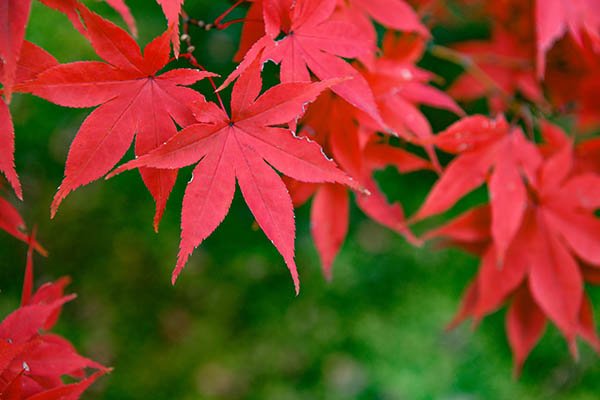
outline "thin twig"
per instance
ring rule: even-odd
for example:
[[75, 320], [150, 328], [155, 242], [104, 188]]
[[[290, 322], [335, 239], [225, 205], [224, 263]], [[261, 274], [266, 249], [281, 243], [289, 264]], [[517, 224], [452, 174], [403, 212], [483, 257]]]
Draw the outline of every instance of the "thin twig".
[[[199, 63], [198, 62], [196, 58], [190, 53], [181, 53], [180, 57], [185, 59], [193, 66], [203, 71], [207, 71], [207, 69]], [[217, 87], [215, 83], [213, 78], [209, 76], [207, 78], [213, 88], [214, 91], [217, 98], [222, 109], [225, 110], [225, 107], [221, 97], [218, 91], [217, 92]]]

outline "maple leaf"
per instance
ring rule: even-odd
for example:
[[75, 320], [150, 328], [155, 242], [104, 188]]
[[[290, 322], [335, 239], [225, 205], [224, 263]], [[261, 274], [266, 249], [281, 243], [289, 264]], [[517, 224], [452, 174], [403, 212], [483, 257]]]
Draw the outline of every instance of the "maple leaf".
[[163, 12], [167, 18], [168, 26], [172, 29], [171, 38], [174, 52], [176, 57], [179, 56], [180, 48], [179, 21], [179, 16], [181, 13], [184, 0], [157, 0], [157, 2], [162, 8]]
[[265, 36], [265, 26], [263, 18], [262, 0], [250, 1], [250, 5], [245, 16], [241, 34], [239, 40], [239, 44], [238, 49], [233, 59], [237, 62], [241, 62], [252, 46]]
[[[378, 186], [373, 177], [374, 172], [391, 165], [402, 173], [431, 168], [431, 164], [425, 160], [412, 154], [401, 148], [389, 145], [370, 130], [359, 127], [356, 123], [356, 109], [339, 97], [330, 93], [324, 93], [311, 105], [302, 121], [301, 135], [317, 141], [349, 175], [355, 178], [370, 194], [356, 194], [356, 203], [365, 214], [378, 223], [402, 235], [415, 244], [417, 241], [407, 227], [403, 210], [401, 204], [390, 204], [385, 195]], [[349, 192], [342, 184], [315, 184], [286, 180], [295, 206], [299, 207], [314, 195], [311, 207], [310, 223], [312, 236], [320, 258], [323, 272], [326, 278], [330, 279], [332, 275], [332, 265], [346, 237], [349, 223]]]
[[476, 188], [487, 182], [489, 190], [492, 213], [492, 235], [497, 248], [498, 259], [501, 263], [509, 244], [513, 239], [520, 225], [525, 212], [527, 201], [527, 189], [525, 185], [524, 176], [530, 183], [535, 182], [537, 169], [541, 162], [541, 156], [535, 146], [527, 141], [519, 128], [511, 128], [502, 116], [492, 121], [485, 116], [470, 116], [459, 121], [435, 137], [434, 144], [443, 151], [459, 155], [447, 167], [432, 189], [414, 219], [419, 220], [446, 211], [461, 198]]
[[[17, 71], [17, 65], [25, 37], [25, 31], [31, 9], [32, 0], [4, 0], [0, 6], [0, 58], [4, 64], [3, 73], [0, 78], [4, 86], [4, 94], [8, 102], [10, 101]], [[81, 23], [78, 14], [76, 10], [86, 8], [77, 0], [39, 0], [44, 4], [49, 7], [64, 13], [78, 30], [82, 34], [86, 34], [85, 29]], [[124, 19], [134, 34], [137, 35], [137, 31], [133, 17], [123, 0], [106, 0]]]
[[[331, 279], [333, 263], [345, 240], [348, 230], [350, 215], [349, 207], [350, 203], [348, 190], [342, 185], [325, 183], [317, 185], [288, 180], [287, 184], [296, 207], [302, 206], [312, 195], [313, 199], [311, 206], [310, 223], [311, 234], [320, 258], [323, 272], [327, 279]], [[390, 204], [373, 178], [374, 171], [393, 165], [399, 172], [405, 173], [430, 168], [430, 164], [425, 160], [411, 154], [402, 149], [372, 141], [362, 150], [361, 155], [364, 159], [360, 164], [358, 180], [368, 193], [358, 194], [356, 198], [356, 202], [360, 209], [369, 217], [378, 223], [403, 235], [413, 244], [419, 243], [407, 227], [403, 210], [400, 204]]]
[[[22, 188], [14, 164], [14, 128], [8, 106], [1, 97], [0, 100], [0, 170], [5, 176], [11, 185], [17, 196], [22, 200]], [[13, 78], [13, 83], [18, 83], [26, 81], [33, 78], [37, 74], [54, 66], [58, 63], [54, 57], [39, 47], [27, 41], [25, 41], [21, 46], [19, 57], [17, 63], [15, 74]], [[5, 76], [6, 64], [0, 64], [0, 77]], [[0, 78], [0, 82], [5, 82]], [[9, 86], [5, 85], [5, 89]]]
[[600, 50], [600, 4], [594, 0], [535, 0], [535, 13], [537, 36], [537, 71], [539, 77], [543, 77], [546, 65], [546, 54], [551, 48], [555, 42], [568, 32], [577, 43], [582, 46], [584, 45], [584, 37], [587, 35], [593, 42], [596, 50]]
[[31, 7], [31, 0], [4, 0], [0, 5], [0, 58], [3, 62], [3, 72], [0, 78], [4, 88], [4, 95], [8, 103], [10, 101], [14, 84], [16, 79], [17, 65], [25, 35], [25, 28], [28, 20]]
[[[357, 204], [365, 214], [375, 221], [401, 234], [413, 244], [419, 243], [407, 227], [403, 210], [400, 204], [390, 204], [373, 178], [374, 171], [392, 165], [401, 173], [433, 168], [430, 163], [400, 148], [391, 146], [382, 141], [375, 133], [382, 129], [382, 125], [337, 96], [324, 94], [309, 109], [304, 119], [301, 134], [318, 141], [343, 169], [360, 182], [370, 195], [357, 195], [356, 200]], [[425, 43], [416, 36], [387, 34], [384, 38], [382, 57], [365, 60], [368, 68], [359, 68], [373, 90], [384, 124], [390, 127], [401, 137], [419, 144], [433, 136], [428, 122], [417, 107], [420, 103], [447, 109], [462, 115], [460, 107], [448, 96], [427, 84], [432, 78], [432, 74], [414, 66], [423, 55]], [[311, 210], [311, 232], [320, 257], [325, 276], [330, 279], [332, 264], [346, 236], [348, 221], [348, 197], [345, 190], [337, 188], [333, 185], [314, 185], [288, 182], [296, 206], [303, 204], [314, 193], [314, 198]], [[429, 145], [429, 156], [437, 163], [433, 147]], [[326, 200], [336, 205], [326, 204]]]
[[[9, 109], [4, 99], [0, 99], [0, 171], [4, 174], [17, 196], [22, 200], [22, 188], [14, 164], [14, 129]], [[22, 82], [32, 78], [36, 74], [57, 64], [57, 62], [51, 55], [32, 43], [25, 41], [21, 46], [20, 53], [14, 78], [14, 82]], [[0, 228], [21, 241], [28, 242], [28, 238], [24, 221], [12, 204], [0, 196]], [[46, 250], [35, 240], [34, 245], [37, 251], [46, 256]], [[0, 76], [4, 77], [5, 64], [0, 64]]]
[[486, 205], [478, 206], [466, 212], [444, 225], [429, 231], [423, 237], [424, 240], [437, 239], [444, 239], [441, 243], [442, 247], [456, 247], [474, 255], [481, 257], [489, 246], [491, 242], [490, 232], [491, 220], [491, 214], [490, 207], [487, 203]]
[[[477, 321], [498, 308], [512, 296], [513, 298], [507, 317], [507, 333], [515, 358], [515, 367], [518, 372], [529, 353], [543, 333], [546, 319], [553, 321], [565, 337], [575, 357], [577, 353], [575, 337], [580, 336], [591, 343], [596, 349], [600, 349], [600, 342], [595, 331], [591, 306], [584, 292], [583, 281], [588, 279], [584, 273], [588, 265], [597, 269], [600, 264], [600, 223], [593, 213], [600, 203], [597, 198], [590, 202], [590, 194], [586, 189], [600, 184], [600, 176], [589, 172], [573, 174], [573, 148], [569, 141], [565, 139], [565, 145], [542, 163], [536, 171], [537, 179], [528, 182], [527, 205], [516, 234], [506, 250], [503, 264], [497, 265], [498, 246], [493, 238], [493, 208], [485, 207], [472, 210], [436, 232], [433, 236], [443, 236], [456, 243], [470, 243], [480, 249], [482, 259], [478, 275], [467, 290], [460, 310], [452, 325], [470, 316]], [[553, 134], [566, 135], [559, 128], [544, 122], [541, 131], [554, 130]]]
[[[106, 367], [78, 354], [74, 347], [65, 339], [60, 336], [44, 332], [52, 328], [64, 303], [74, 299], [74, 295], [64, 296], [64, 287], [68, 282], [65, 278], [53, 283], [44, 284], [32, 295], [33, 283], [33, 250], [35, 241], [32, 237], [28, 253], [21, 307], [10, 314], [0, 323], [0, 397], [10, 399], [74, 399], [78, 399], [83, 392], [95, 379], [109, 371]], [[78, 382], [64, 386], [61, 377], [68, 376], [80, 378]], [[98, 371], [86, 378], [85, 370], [90, 368]]]
[[[407, 226], [401, 203], [391, 204], [372, 177], [375, 171], [392, 165], [401, 173], [432, 168], [429, 162], [402, 149], [385, 143], [374, 133], [382, 128], [381, 124], [354, 108], [340, 97], [324, 94], [310, 107], [304, 120], [302, 134], [318, 141], [346, 172], [357, 179], [371, 195], [356, 195], [356, 203], [365, 214], [378, 223], [402, 235], [413, 244], [419, 243]], [[399, 40], [392, 35], [385, 35], [382, 58], [366, 61], [370, 68], [360, 69], [372, 88], [383, 119], [397, 134], [408, 140], [430, 138], [431, 130], [427, 121], [418, 109], [417, 104], [424, 103], [462, 113], [459, 107], [445, 94], [426, 84], [431, 78], [431, 74], [418, 68], [413, 64], [423, 55], [424, 43], [410, 36]], [[300, 206], [314, 193], [311, 209], [311, 233], [320, 258], [324, 274], [329, 280], [333, 262], [343, 243], [347, 232], [349, 213], [349, 199], [346, 189], [331, 184], [313, 185], [289, 182], [295, 205]]]
[[17, 196], [22, 200], [22, 188], [15, 168], [14, 159], [14, 153], [15, 149], [14, 140], [14, 128], [9, 108], [2, 98], [0, 101], [0, 170], [5, 176], [13, 188]]
[[[33, 80], [19, 86], [19, 90], [26, 91], [60, 105], [70, 107], [84, 107], [101, 106], [91, 113], [83, 123], [71, 146], [66, 164], [65, 177], [52, 203], [52, 217], [62, 201], [72, 191], [105, 175], [124, 155], [135, 136], [135, 150], [137, 155], [144, 154], [165, 142], [177, 132], [175, 122], [183, 127], [194, 120], [188, 105], [195, 101], [203, 101], [203, 96], [185, 86], [215, 74], [188, 69], [175, 69], [160, 75], [156, 74], [168, 63], [170, 50], [169, 41], [171, 31], [167, 31], [147, 45], [143, 55], [133, 38], [122, 29], [82, 7], [80, 11], [93, 47], [106, 62], [77, 62], [59, 65], [40, 74]], [[157, 228], [169, 195], [176, 179], [176, 170], [139, 169], [145, 184], [156, 201], [155, 228]]]
[[276, 127], [297, 119], [307, 103], [312, 101], [324, 90], [338, 82], [300, 83], [279, 84], [259, 96], [262, 85], [259, 62], [255, 62], [251, 68], [241, 75], [233, 88], [231, 102], [231, 116], [213, 103], [199, 104], [196, 114], [199, 123], [187, 127], [161, 147], [118, 168], [115, 173], [129, 169], [142, 167], [165, 168], [179, 168], [196, 163], [192, 181], [188, 184], [183, 201], [181, 242], [177, 265], [173, 273], [174, 282], [194, 249], [217, 228], [228, 212], [234, 194], [236, 179], [245, 200], [258, 224], [283, 257], [290, 271], [297, 293], [300, 287], [294, 257], [295, 226], [292, 202], [284, 184], [273, 168], [290, 177], [304, 182], [338, 182], [357, 188], [356, 183], [336, 167], [335, 163], [324, 156], [319, 145], [306, 139], [296, 137], [288, 130]]
[[[310, 81], [311, 72], [321, 80], [340, 78], [352, 78], [336, 85], [331, 89], [337, 94], [378, 121], [381, 121], [371, 90], [363, 77], [343, 58], [356, 58], [374, 51], [376, 44], [361, 32], [359, 28], [347, 20], [334, 13], [338, 0], [319, 1], [315, 0], [262, 0], [262, 7], [264, 24], [266, 35], [256, 41], [237, 68], [220, 87], [225, 87], [244, 71], [257, 58], [264, 62], [270, 60], [280, 65], [280, 79], [282, 83]], [[276, 40], [282, 32], [283, 37]]]
[[[448, 110], [464, 117], [464, 111], [458, 106], [454, 100], [445, 93], [429, 84], [434, 77], [431, 73], [416, 66], [417, 62], [421, 59], [425, 51], [425, 41], [421, 37], [414, 35], [404, 35], [399, 36], [391, 32], [384, 35], [381, 57], [367, 62], [368, 68], [360, 69], [373, 91], [384, 125], [389, 127], [395, 134], [410, 142], [416, 143], [424, 146], [435, 167], [439, 167], [436, 155], [430, 142], [433, 135], [432, 129], [427, 119], [419, 109], [419, 105], [426, 105], [437, 108]], [[381, 131], [381, 125], [369, 117], [365, 118], [359, 114], [358, 119], [362, 125], [376, 131]]]

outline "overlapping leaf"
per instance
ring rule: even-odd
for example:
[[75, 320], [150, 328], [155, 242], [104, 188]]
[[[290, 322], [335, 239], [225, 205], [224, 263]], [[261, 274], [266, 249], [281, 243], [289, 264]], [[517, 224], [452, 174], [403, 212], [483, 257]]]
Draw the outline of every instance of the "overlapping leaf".
[[[373, 91], [384, 125], [397, 135], [409, 142], [424, 146], [434, 165], [438, 167], [437, 157], [430, 142], [433, 136], [431, 125], [419, 107], [423, 105], [450, 111], [459, 115], [465, 114], [450, 96], [428, 83], [435, 77], [431, 73], [416, 66], [417, 62], [421, 60], [425, 51], [425, 42], [420, 36], [404, 34], [400, 35], [391, 32], [384, 35], [381, 56], [368, 62], [368, 67], [363, 70], [363, 74]], [[380, 131], [383, 127], [376, 121], [359, 116], [362, 125], [373, 131]]]
[[551, 48], [555, 42], [568, 32], [579, 45], [583, 46], [586, 39], [591, 39], [597, 51], [600, 51], [600, 3], [594, 0], [535, 0], [535, 9], [537, 40], [537, 70], [539, 76], [543, 76], [545, 70], [546, 60], [546, 54]]
[[[93, 47], [106, 62], [77, 62], [57, 66], [41, 74], [34, 80], [20, 86], [20, 90], [29, 92], [63, 106], [72, 107], [89, 107], [100, 105], [83, 123], [71, 146], [66, 164], [65, 177], [54, 199], [52, 210], [53, 216], [63, 199], [73, 190], [103, 176], [123, 157], [135, 136], [136, 155], [144, 154], [162, 144], [177, 132], [175, 122], [183, 127], [194, 120], [188, 105], [204, 99], [199, 93], [184, 87], [214, 74], [188, 69], [175, 69], [158, 76], [159, 71], [168, 63], [170, 51], [169, 44], [170, 30], [154, 40], [146, 47], [143, 55], [134, 40], [126, 32], [83, 7], [80, 11]], [[142, 178], [155, 200], [157, 207], [154, 223], [157, 227], [176, 177], [176, 170], [140, 169]]]
[[180, 51], [179, 18], [184, 0], [156, 0], [161, 7], [167, 19], [168, 25], [172, 30], [171, 37], [174, 52], [177, 57]]
[[[107, 368], [78, 354], [74, 347], [65, 339], [57, 335], [47, 333], [55, 324], [61, 309], [65, 303], [74, 299], [74, 295], [64, 295], [64, 288], [69, 280], [63, 279], [42, 286], [33, 294], [33, 247], [30, 247], [24, 281], [21, 307], [6, 317], [0, 324], [0, 398], [14, 400], [29, 399], [64, 400], [75, 400], [100, 376], [108, 372]], [[78, 380], [77, 382], [67, 385], [61, 380], [66, 375]], [[94, 369], [95, 373], [86, 378], [86, 369]]]
[[230, 115], [213, 103], [197, 103], [196, 116], [198, 123], [187, 127], [162, 146], [148, 154], [126, 164], [117, 171], [142, 167], [161, 168], [179, 168], [196, 163], [193, 179], [188, 185], [183, 202], [181, 242], [177, 265], [173, 275], [173, 283], [180, 273], [193, 249], [214, 231], [227, 214], [234, 194], [236, 180], [239, 185], [245, 200], [259, 225], [281, 254], [289, 268], [297, 292], [299, 283], [294, 257], [295, 224], [291, 198], [284, 184], [272, 166], [285, 175], [304, 182], [336, 182], [358, 187], [353, 181], [324, 156], [319, 146], [315, 143], [295, 136], [289, 131], [276, 126], [295, 120], [301, 115], [306, 104], [312, 101], [324, 90], [337, 82], [279, 84], [259, 96], [262, 85], [259, 62], [255, 64], [239, 78], [233, 89]]
[[[478, 275], [466, 292], [461, 309], [453, 325], [468, 317], [478, 320], [512, 299], [507, 318], [507, 333], [515, 358], [515, 365], [517, 372], [543, 333], [546, 320], [552, 321], [566, 338], [573, 354], [577, 354], [575, 339], [579, 335], [593, 345], [596, 349], [600, 349], [600, 342], [595, 331], [591, 306], [585, 294], [583, 285], [586, 268], [600, 268], [600, 221], [593, 215], [599, 200], [592, 202], [586, 189], [600, 184], [600, 176], [588, 172], [573, 175], [573, 149], [568, 140], [563, 140], [564, 145], [535, 170], [536, 179], [528, 181], [525, 210], [516, 227], [515, 237], [505, 250], [502, 264], [498, 264], [498, 254], [501, 249], [494, 235], [494, 222], [493, 207], [476, 208], [430, 235], [448, 238], [454, 244], [473, 247], [483, 255]], [[556, 127], [545, 123], [542, 127], [543, 131], [553, 130], [554, 135], [565, 135]]]
[[[356, 58], [373, 52], [376, 45], [369, 36], [364, 35], [358, 27], [343, 18], [338, 18], [335, 12], [337, 0], [318, 1], [314, 0], [302, 0], [294, 2], [287, 0], [262, 0], [262, 7], [265, 35], [254, 43], [237, 69], [226, 81], [225, 86], [234, 79], [257, 58], [263, 61], [271, 60], [280, 65], [280, 82], [310, 82], [311, 73], [320, 79], [352, 78], [334, 86], [332, 90], [353, 105], [380, 121], [380, 117], [370, 87], [362, 76], [343, 58]], [[254, 36], [247, 31], [246, 38]]]
[[[0, 97], [0, 170], [5, 176], [11, 185], [17, 196], [22, 199], [22, 188], [14, 164], [14, 128], [8, 105]], [[20, 83], [31, 79], [39, 73], [48, 69], [59, 63], [48, 53], [39, 47], [27, 41], [25, 41], [21, 46], [20, 54], [18, 59], [13, 83]], [[0, 66], [0, 76], [5, 72], [6, 64]], [[4, 84], [6, 89], [11, 86], [0, 80]]]
[[[302, 122], [303, 128], [300, 134], [320, 143], [328, 154], [336, 160], [342, 169], [358, 180], [368, 193], [357, 194], [356, 203], [366, 215], [378, 223], [403, 235], [409, 240], [416, 241], [406, 224], [404, 212], [400, 204], [390, 204], [385, 195], [378, 186], [373, 177], [374, 172], [389, 166], [393, 166], [402, 173], [431, 168], [431, 163], [398, 147], [394, 147], [384, 142], [370, 130], [358, 127], [356, 123], [356, 110], [349, 104], [335, 95], [324, 93], [310, 108]], [[318, 185], [288, 180], [288, 186], [296, 207], [302, 205], [314, 194], [311, 210], [311, 233], [318, 251], [325, 276], [331, 278], [333, 262], [345, 239], [349, 222], [349, 193], [342, 185], [324, 184]]]
[[471, 116], [459, 121], [437, 136], [434, 141], [437, 147], [444, 151], [459, 155], [447, 167], [439, 180], [433, 187], [423, 205], [416, 215], [416, 219], [422, 219], [444, 212], [453, 206], [458, 200], [484, 183], [488, 184], [492, 214], [492, 235], [497, 248], [497, 256], [500, 263], [521, 224], [527, 204], [527, 194], [526, 181], [534, 185], [536, 178], [536, 171], [541, 162], [541, 157], [534, 145], [526, 140], [521, 130], [510, 126], [503, 117], [492, 120], [482, 116]]

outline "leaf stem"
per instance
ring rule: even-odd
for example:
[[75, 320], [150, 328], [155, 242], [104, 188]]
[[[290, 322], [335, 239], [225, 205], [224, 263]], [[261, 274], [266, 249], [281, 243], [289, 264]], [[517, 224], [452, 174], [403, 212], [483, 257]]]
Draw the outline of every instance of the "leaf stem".
[[234, 19], [234, 20], [223, 23], [222, 22], [226, 16], [230, 15], [229, 14], [243, 3], [247, 1], [248, 0], [238, 0], [228, 9], [222, 14], [214, 20], [213, 24], [216, 28], [220, 30], [225, 29], [229, 26], [238, 22], [241, 22], [245, 20], [241, 18], [239, 19]]
[[[209, 31], [213, 29], [223, 30], [232, 25], [238, 23], [246, 21], [244, 18], [239, 18], [228, 21], [223, 23], [222, 21], [234, 10], [242, 4], [248, 0], [238, 0], [229, 8], [212, 22], [209, 23], [203, 20], [196, 19], [191, 17], [183, 10], [181, 12], [183, 23], [183, 27], [184, 35], [187, 34], [189, 38], [189, 26], [193, 25], [205, 30], [205, 31]], [[181, 39], [185, 41], [187, 40]]]
[[[207, 71], [207, 69], [199, 63], [195, 57], [190, 53], [182, 53], [179, 57], [186, 59], [193, 66], [203, 71]], [[213, 78], [209, 76], [208, 78], [207, 78], [211, 85], [222, 109], [225, 110], [225, 107], [216, 85]]]

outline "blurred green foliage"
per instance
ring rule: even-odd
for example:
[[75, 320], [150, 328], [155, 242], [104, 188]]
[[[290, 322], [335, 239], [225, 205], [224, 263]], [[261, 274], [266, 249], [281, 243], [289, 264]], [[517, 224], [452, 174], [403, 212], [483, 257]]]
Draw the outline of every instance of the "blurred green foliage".
[[[357, 209], [352, 210], [351, 232], [335, 265], [333, 282], [324, 282], [310, 237], [307, 206], [298, 211], [297, 259], [302, 281], [302, 293], [296, 298], [286, 267], [263, 233], [254, 229], [252, 216], [238, 196], [224, 224], [195, 253], [174, 288], [169, 282], [178, 246], [180, 202], [190, 169], [182, 171], [158, 235], [151, 228], [153, 204], [135, 171], [105, 182], [96, 182], [70, 195], [54, 221], [49, 221], [49, 204], [62, 176], [68, 145], [89, 110], [64, 109], [30, 96], [15, 96], [12, 107], [17, 133], [17, 167], [23, 181], [26, 199], [19, 206], [28, 222], [38, 224], [40, 238], [50, 251], [49, 259], [36, 258], [36, 280], [39, 284], [68, 274], [74, 279], [70, 289], [80, 296], [66, 307], [57, 330], [72, 340], [82, 353], [115, 368], [111, 375], [101, 379], [84, 398], [95, 399], [258, 399], [399, 399], [597, 399], [600, 392], [600, 364], [591, 350], [583, 346], [579, 363], [572, 362], [561, 336], [552, 327], [532, 354], [519, 381], [511, 376], [511, 357], [504, 334], [503, 311], [485, 320], [474, 333], [467, 324], [449, 333], [443, 328], [456, 310], [463, 287], [473, 275], [478, 261], [457, 251], [410, 247], [403, 239], [366, 219]], [[61, 15], [35, 3], [26, 37], [53, 53], [62, 62], [97, 58], [90, 47]], [[225, 75], [235, 67], [231, 61], [241, 27], [235, 25], [223, 32], [192, 31], [197, 57], [208, 69]], [[3, 234], [0, 240], [0, 311], [3, 316], [18, 305], [26, 248]], [[391, 200], [402, 200], [411, 211], [419, 205], [434, 177], [426, 174], [401, 176], [389, 168], [377, 175]], [[140, 43], [146, 43], [165, 28], [159, 7], [151, 0], [128, 0], [140, 29]], [[211, 21], [229, 6], [227, 1], [189, 0], [185, 10], [196, 18]], [[103, 3], [94, 2], [89, 6], [120, 23], [117, 15]], [[448, 76], [458, 73], [457, 67], [426, 59]], [[434, 122], [449, 123], [448, 116], [437, 115]], [[205, 84], [199, 87], [209, 98], [210, 88]], [[240, 9], [232, 17], [244, 15]]]

